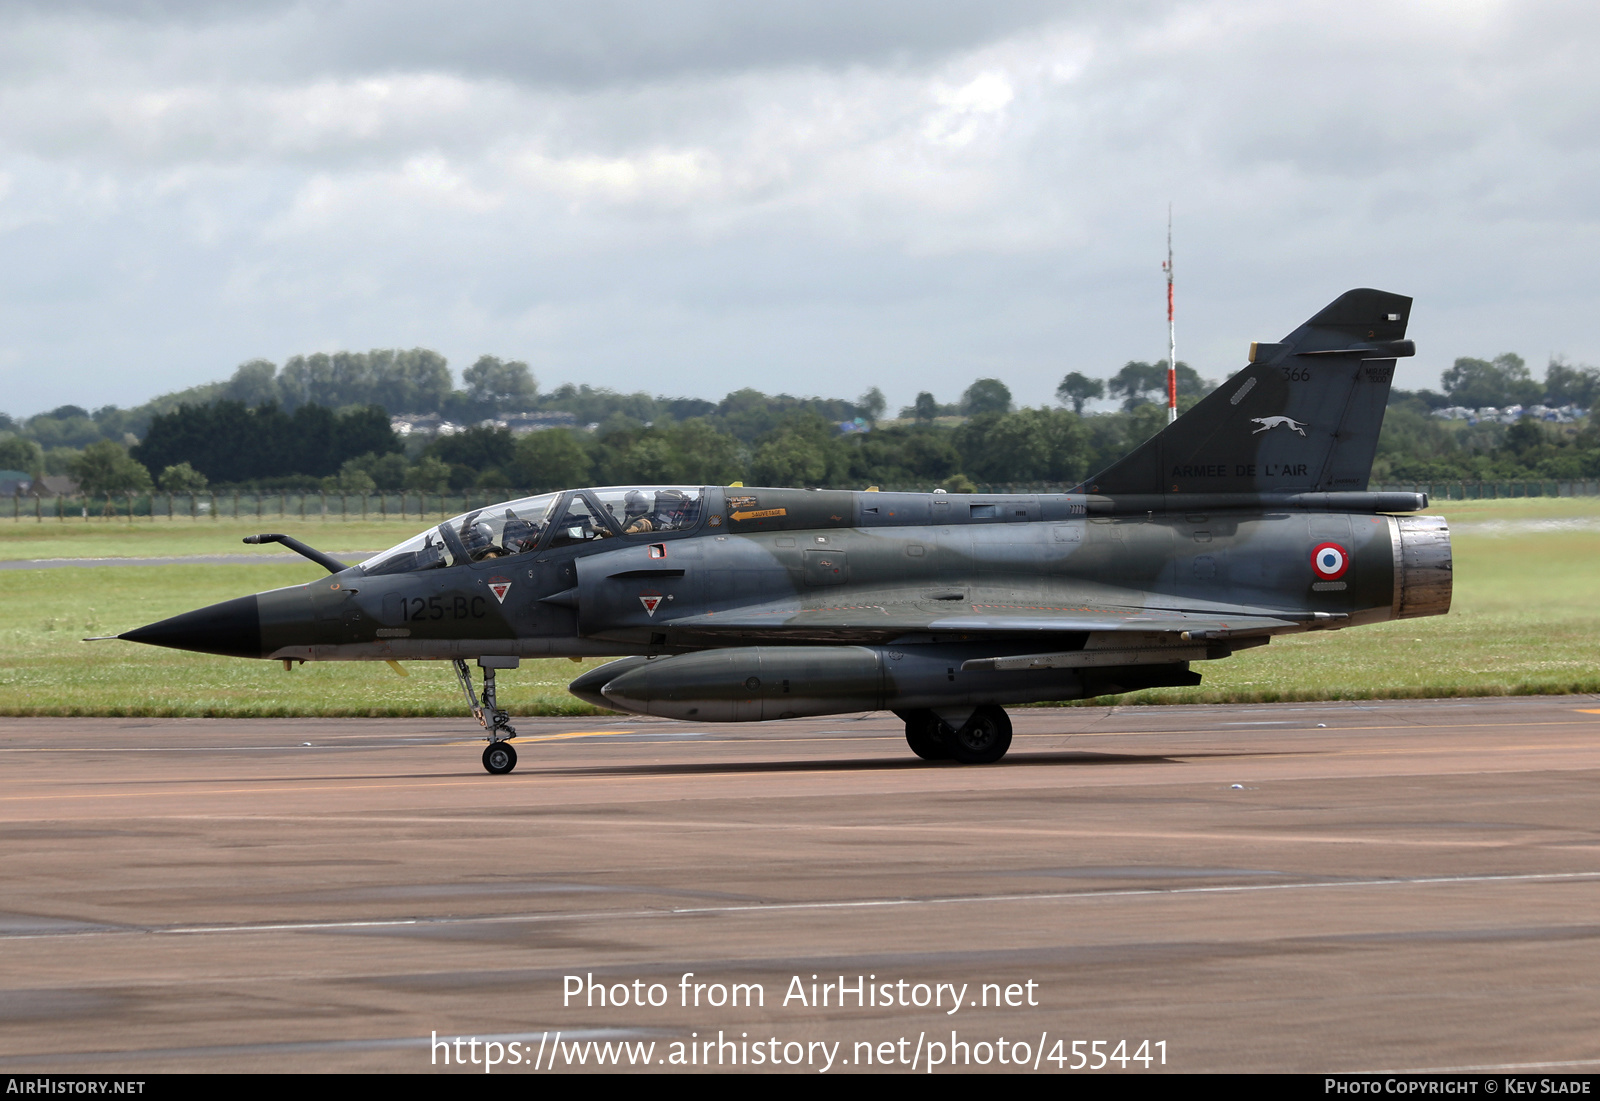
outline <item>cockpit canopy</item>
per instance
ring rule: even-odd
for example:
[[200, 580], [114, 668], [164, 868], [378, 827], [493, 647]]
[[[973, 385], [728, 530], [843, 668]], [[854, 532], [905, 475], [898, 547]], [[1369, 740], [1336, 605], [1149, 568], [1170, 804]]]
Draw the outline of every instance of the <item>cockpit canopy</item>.
[[500, 558], [619, 537], [632, 537], [687, 530], [698, 525], [703, 513], [703, 487], [651, 486], [571, 490], [500, 503], [460, 514], [360, 564], [368, 576], [405, 573]]

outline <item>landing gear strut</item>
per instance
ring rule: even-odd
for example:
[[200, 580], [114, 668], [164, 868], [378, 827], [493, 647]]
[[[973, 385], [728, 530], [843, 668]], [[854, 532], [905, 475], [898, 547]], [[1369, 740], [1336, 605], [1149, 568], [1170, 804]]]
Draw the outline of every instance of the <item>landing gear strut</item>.
[[1011, 723], [1004, 709], [996, 705], [984, 705], [977, 708], [958, 731], [929, 709], [900, 713], [905, 722], [907, 742], [914, 753], [926, 760], [954, 760], [963, 764], [984, 764], [999, 761], [1008, 750], [1012, 739]]
[[483, 765], [489, 773], [499, 775], [511, 772], [517, 764], [517, 753], [508, 741], [517, 735], [510, 722], [510, 714], [497, 706], [495, 675], [497, 669], [513, 669], [519, 666], [519, 657], [484, 656], [478, 659], [477, 663], [483, 671], [482, 705], [475, 693], [471, 674], [464, 659], [454, 659], [453, 664], [470, 710], [479, 723], [487, 730], [489, 744], [483, 755]]

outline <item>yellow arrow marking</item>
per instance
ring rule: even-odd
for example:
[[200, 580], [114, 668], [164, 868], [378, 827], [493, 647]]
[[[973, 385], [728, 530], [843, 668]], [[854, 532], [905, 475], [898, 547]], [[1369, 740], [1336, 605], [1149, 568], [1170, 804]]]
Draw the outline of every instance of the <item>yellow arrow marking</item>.
[[[580, 738], [633, 734], [638, 731], [626, 730], [612, 731], [572, 732], [551, 735], [524, 737], [519, 736], [516, 740], [520, 743], [542, 742]], [[474, 741], [449, 743], [443, 743], [447, 745], [470, 745], [481, 744], [482, 738]]]

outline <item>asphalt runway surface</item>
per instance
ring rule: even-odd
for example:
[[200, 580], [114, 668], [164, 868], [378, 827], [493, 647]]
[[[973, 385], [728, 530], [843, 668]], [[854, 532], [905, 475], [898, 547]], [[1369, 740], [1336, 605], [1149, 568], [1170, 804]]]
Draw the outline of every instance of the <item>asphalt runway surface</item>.
[[1105, 1069], [1203, 1071], [1370, 1071], [1513, 1067], [1588, 1072], [1600, 1064], [1600, 698], [1577, 697], [1238, 706], [1016, 710], [1012, 753], [998, 766], [927, 764], [912, 757], [888, 714], [700, 728], [658, 720], [523, 720], [513, 775], [484, 774], [471, 720], [0, 720], [0, 1069], [9, 1072], [465, 1070], [517, 1074], [594, 1069], [608, 1048], [625, 1069], [671, 1072], [673, 1059], [810, 1072], [955, 1069]]

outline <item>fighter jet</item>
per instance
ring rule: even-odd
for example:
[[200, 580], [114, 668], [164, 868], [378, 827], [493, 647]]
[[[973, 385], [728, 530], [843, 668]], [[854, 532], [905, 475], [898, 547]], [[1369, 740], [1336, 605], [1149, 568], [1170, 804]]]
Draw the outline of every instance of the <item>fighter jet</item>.
[[[1449, 530], [1420, 493], [1369, 492], [1369, 475], [1397, 358], [1415, 354], [1405, 335], [1412, 299], [1366, 288], [1347, 292], [1279, 342], [1252, 344], [1247, 367], [1120, 461], [1064, 494], [915, 493], [714, 486], [576, 488], [467, 511], [353, 567], [278, 533], [244, 540], [283, 543], [328, 569], [325, 579], [230, 600], [118, 635], [158, 646], [282, 662], [439, 660], [453, 662], [468, 708], [487, 732], [483, 767], [497, 775], [515, 768], [514, 726], [496, 699], [496, 674], [533, 657], [618, 657], [576, 678], [569, 691], [603, 708], [699, 723], [758, 721], [886, 709], [903, 719], [909, 749], [923, 759], [978, 764], [1000, 761], [1012, 741], [1006, 706], [1201, 683], [1191, 665], [1269, 643], [1275, 636], [1447, 613], [1453, 588]], [[482, 669], [481, 698], [467, 662]]]

